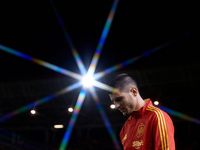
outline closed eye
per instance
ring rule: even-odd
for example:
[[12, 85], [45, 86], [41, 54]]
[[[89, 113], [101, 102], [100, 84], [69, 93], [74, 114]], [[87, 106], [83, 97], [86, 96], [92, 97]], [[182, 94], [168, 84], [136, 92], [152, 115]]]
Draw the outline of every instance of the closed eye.
[[124, 98], [122, 97], [117, 97], [116, 99], [115, 97], [115, 102], [119, 102]]

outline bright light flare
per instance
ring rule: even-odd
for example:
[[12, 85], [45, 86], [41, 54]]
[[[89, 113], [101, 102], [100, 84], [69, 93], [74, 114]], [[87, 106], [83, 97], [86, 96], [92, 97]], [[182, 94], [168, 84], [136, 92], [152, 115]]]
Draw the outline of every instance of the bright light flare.
[[56, 124], [58, 125], [54, 125], [55, 130], [56, 129], [60, 129], [64, 127], [62, 124]]
[[111, 109], [115, 109], [115, 105], [113, 104], [111, 104], [110, 107]]
[[95, 81], [92, 75], [88, 74], [84, 76], [83, 75], [82, 82], [83, 86], [87, 88], [92, 87], [94, 85]]
[[154, 101], [154, 105], [159, 105], [159, 101]]
[[68, 107], [68, 112], [71, 112], [69, 113], [73, 112], [73, 108], [71, 106], [69, 109]]
[[37, 112], [33, 109], [29, 112], [33, 115], [37, 114], [35, 113]]

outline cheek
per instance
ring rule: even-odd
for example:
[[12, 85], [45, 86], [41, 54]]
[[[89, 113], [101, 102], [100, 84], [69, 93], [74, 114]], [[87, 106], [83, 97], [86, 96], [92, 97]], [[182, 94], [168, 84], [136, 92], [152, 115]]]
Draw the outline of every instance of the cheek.
[[127, 101], [123, 100], [125, 101], [121, 102], [121, 106], [125, 107], [126, 109], [130, 107], [130, 105], [129, 101]]
[[131, 109], [133, 109], [134, 106], [132, 105], [134, 105], [132, 100], [130, 96], [127, 100], [127, 107]]

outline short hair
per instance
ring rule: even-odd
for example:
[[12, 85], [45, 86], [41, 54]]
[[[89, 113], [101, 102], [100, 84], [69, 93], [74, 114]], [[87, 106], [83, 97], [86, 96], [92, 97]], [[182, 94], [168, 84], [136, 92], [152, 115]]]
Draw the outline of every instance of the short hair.
[[119, 74], [112, 79], [109, 85], [110, 86], [117, 89], [121, 92], [128, 92], [130, 88], [135, 87], [138, 89], [138, 87], [135, 79], [132, 78], [132, 77], [125, 73], [120, 73], [122, 74]]

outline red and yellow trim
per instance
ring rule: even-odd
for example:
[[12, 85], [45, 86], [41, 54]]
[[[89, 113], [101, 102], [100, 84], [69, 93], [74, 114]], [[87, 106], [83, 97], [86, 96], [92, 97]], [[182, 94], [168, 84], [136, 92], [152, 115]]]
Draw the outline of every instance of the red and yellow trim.
[[148, 110], [154, 112], [155, 112], [155, 113], [157, 116], [158, 122], [158, 126], [160, 135], [161, 141], [162, 150], [169, 150], [169, 147], [168, 134], [167, 128], [164, 115], [162, 111], [156, 107], [155, 107], [151, 105], [149, 106], [148, 106], [146, 110]]

